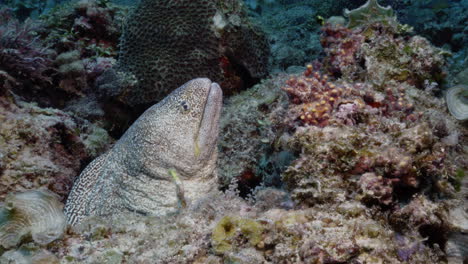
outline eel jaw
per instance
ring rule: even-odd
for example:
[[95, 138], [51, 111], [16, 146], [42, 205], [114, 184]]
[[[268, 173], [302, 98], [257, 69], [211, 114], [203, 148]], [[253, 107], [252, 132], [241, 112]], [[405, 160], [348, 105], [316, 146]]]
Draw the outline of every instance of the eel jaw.
[[219, 85], [213, 82], [210, 87], [205, 103], [203, 115], [200, 124], [198, 134], [196, 140], [196, 152], [199, 159], [203, 160], [209, 158], [213, 152], [216, 148], [216, 144], [219, 132], [219, 121], [222, 105], [222, 91]]

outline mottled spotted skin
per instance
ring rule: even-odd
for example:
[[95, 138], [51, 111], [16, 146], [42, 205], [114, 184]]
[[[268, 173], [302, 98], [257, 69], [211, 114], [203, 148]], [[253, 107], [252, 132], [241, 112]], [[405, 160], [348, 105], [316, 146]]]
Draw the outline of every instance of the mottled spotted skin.
[[65, 212], [69, 223], [73, 225], [79, 223], [84, 217], [92, 215], [107, 215], [131, 211], [143, 214], [164, 215], [176, 211], [178, 202], [175, 183], [167, 171], [174, 168], [184, 185], [185, 198], [190, 201], [198, 198], [216, 186], [216, 164], [217, 152], [216, 145], [219, 128], [219, 119], [222, 103], [222, 92], [218, 85], [205, 78], [199, 78], [186, 83], [160, 102], [143, 113], [110, 150], [90, 163], [75, 182], [65, 207]]

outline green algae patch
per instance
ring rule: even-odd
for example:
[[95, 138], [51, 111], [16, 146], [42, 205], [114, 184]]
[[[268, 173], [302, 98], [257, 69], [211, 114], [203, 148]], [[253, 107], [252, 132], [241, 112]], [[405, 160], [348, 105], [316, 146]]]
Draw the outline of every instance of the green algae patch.
[[212, 234], [212, 239], [214, 247], [215, 252], [221, 254], [232, 249], [232, 245], [230, 241], [234, 236], [235, 234], [236, 223], [236, 219], [228, 216], [224, 216], [218, 223], [215, 227]]
[[[260, 223], [254, 220], [250, 219], [244, 219], [236, 217], [224, 216], [216, 225], [213, 231], [212, 236], [213, 250], [218, 254], [223, 254], [234, 249], [236, 241], [247, 241], [251, 246], [255, 246], [259, 244], [262, 240], [262, 235], [264, 228]], [[244, 239], [237, 240], [238, 236]]]
[[465, 176], [465, 172], [464, 170], [459, 168], [460, 169], [457, 169], [454, 179], [454, 187], [457, 192], [461, 191], [462, 181]]
[[258, 245], [261, 242], [262, 238], [263, 227], [261, 224], [254, 220], [248, 219], [242, 219], [238, 221], [238, 225], [243, 236], [245, 236], [248, 240], [251, 245], [254, 246]]

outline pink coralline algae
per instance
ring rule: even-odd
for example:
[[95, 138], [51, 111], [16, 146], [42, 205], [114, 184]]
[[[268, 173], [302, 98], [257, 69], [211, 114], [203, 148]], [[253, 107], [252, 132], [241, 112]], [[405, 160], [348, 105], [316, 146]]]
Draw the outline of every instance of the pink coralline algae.
[[360, 34], [357, 34], [351, 29], [337, 25], [327, 25], [321, 30], [323, 31], [321, 41], [323, 47], [328, 56], [324, 63], [328, 66], [327, 67], [331, 74], [340, 74], [343, 72], [350, 70], [346, 68], [356, 68], [359, 63], [358, 58], [356, 54], [360, 49], [365, 40], [364, 36]]
[[[394, 191], [408, 188], [416, 191], [429, 182], [442, 180], [440, 174], [454, 170], [453, 166], [446, 163], [448, 147], [438, 141], [430, 125], [431, 121], [424, 113], [427, 106], [420, 101], [424, 93], [407, 84], [401, 83], [390, 83], [385, 87], [377, 88], [369, 82], [348, 82], [341, 79], [337, 80], [313, 70], [313, 66], [309, 64], [303, 74], [290, 76], [282, 89], [288, 94], [290, 103], [283, 123], [287, 125], [295, 133], [292, 145], [307, 149], [297, 161], [296, 166], [311, 168], [310, 175], [320, 175], [339, 174], [346, 179], [351, 175], [361, 175], [358, 185], [361, 199], [367, 202], [389, 205], [395, 202]], [[310, 165], [312, 159], [318, 159], [329, 163], [315, 166]], [[298, 188], [294, 191], [302, 201], [304, 197], [304, 188]], [[311, 185], [307, 181], [300, 180], [292, 185], [300, 184]], [[288, 175], [285, 181], [291, 183]], [[315, 158], [305, 158], [308, 154]], [[427, 99], [427, 103], [434, 99]]]
[[317, 71], [313, 72], [313, 65], [308, 65], [307, 69], [301, 77], [291, 77], [286, 83], [286, 87], [283, 88], [290, 96], [292, 103], [300, 105], [300, 108], [292, 110], [297, 113], [300, 122], [305, 124], [316, 125], [323, 127], [328, 124], [331, 113], [336, 105], [340, 102], [342, 97], [350, 92], [350, 87], [338, 86], [328, 81], [328, 76], [319, 74]]
[[376, 92], [370, 84], [358, 82], [354, 83], [350, 83], [343, 81], [332, 81], [328, 75], [314, 71], [312, 65], [308, 65], [306, 70], [302, 75], [290, 77], [282, 89], [288, 93], [291, 103], [290, 110], [290, 121], [303, 125], [315, 125], [321, 127], [331, 124], [335, 124], [339, 123], [351, 125], [359, 123], [363, 114], [379, 114], [385, 116], [396, 115], [401, 120], [406, 120], [415, 121], [420, 118], [421, 113], [416, 113], [414, 106], [406, 97], [405, 86], [387, 87], [384, 92]]

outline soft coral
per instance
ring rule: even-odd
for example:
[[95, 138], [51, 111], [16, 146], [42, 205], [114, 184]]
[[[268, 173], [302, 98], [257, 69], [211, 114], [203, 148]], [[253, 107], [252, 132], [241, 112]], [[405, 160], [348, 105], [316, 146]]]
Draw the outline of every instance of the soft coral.
[[0, 71], [2, 71], [23, 84], [39, 85], [52, 82], [49, 72], [52, 70], [52, 63], [50, 51], [42, 44], [34, 34], [36, 26], [28, 19], [23, 24], [13, 17], [11, 9], [2, 9], [0, 12]]

